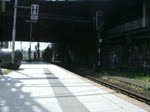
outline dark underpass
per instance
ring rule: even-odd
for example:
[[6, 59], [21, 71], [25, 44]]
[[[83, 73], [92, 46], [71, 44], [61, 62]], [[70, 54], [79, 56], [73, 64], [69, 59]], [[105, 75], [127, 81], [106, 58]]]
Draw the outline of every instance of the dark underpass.
[[[30, 8], [28, 7], [32, 4], [39, 4], [40, 8], [39, 13], [39, 19], [37, 23], [33, 23], [32, 39], [31, 40], [37, 42], [51, 42], [55, 43], [58, 48], [59, 60], [63, 62], [63, 64], [70, 66], [75, 65], [85, 66], [90, 68], [93, 70], [110, 70], [133, 71], [150, 71], [150, 7], [150, 0], [128, 0], [124, 1], [116, 0], [75, 0], [73, 1], [69, 0], [61, 1], [57, 0], [55, 1], [33, 0], [18, 0], [18, 6], [29, 6], [24, 8], [18, 7], [17, 21], [16, 32], [16, 41], [29, 41], [30, 39], [30, 24], [25, 21], [30, 19]], [[5, 11], [1, 11], [1, 36], [0, 41], [11, 41], [12, 37], [13, 17], [13, 10], [14, 0], [10, 2], [6, 2]]]

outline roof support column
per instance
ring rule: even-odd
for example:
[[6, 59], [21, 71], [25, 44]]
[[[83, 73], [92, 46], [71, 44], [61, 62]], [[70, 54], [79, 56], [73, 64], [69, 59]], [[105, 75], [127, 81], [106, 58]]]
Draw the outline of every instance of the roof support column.
[[16, 22], [17, 14], [17, 10], [18, 0], [15, 0], [14, 11], [14, 17], [13, 24], [12, 37], [12, 53], [11, 58], [13, 60], [11, 60], [13, 64], [15, 61], [15, 53], [14, 55], [15, 51], [15, 47], [16, 33]]

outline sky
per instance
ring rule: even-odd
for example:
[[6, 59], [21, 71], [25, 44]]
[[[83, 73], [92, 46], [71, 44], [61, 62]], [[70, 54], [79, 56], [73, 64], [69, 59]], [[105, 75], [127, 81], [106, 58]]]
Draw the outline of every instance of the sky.
[[[19, 49], [20, 51], [21, 49], [21, 48], [26, 51], [28, 50], [29, 46], [29, 42], [15, 42], [15, 50]], [[50, 47], [51, 47], [51, 43], [48, 43], [40, 42], [40, 50], [43, 50], [49, 46]], [[35, 50], [35, 45], [37, 45], [37, 42], [32, 42], [31, 45], [31, 50]], [[9, 42], [9, 48], [11, 48], [11, 42]]]

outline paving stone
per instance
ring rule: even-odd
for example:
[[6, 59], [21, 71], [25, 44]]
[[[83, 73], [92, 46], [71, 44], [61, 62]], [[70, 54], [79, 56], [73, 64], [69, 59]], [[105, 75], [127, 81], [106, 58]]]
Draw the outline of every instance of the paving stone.
[[61, 68], [51, 64], [44, 64], [40, 62], [40, 64], [36, 63], [30, 64], [27, 63], [22, 65], [20, 69], [5, 76], [1, 75], [0, 78], [0, 112], [111, 112], [144, 112], [146, 111], [142, 109], [133, 104], [130, 103], [120, 98], [113, 95], [113, 94], [106, 91], [98, 87], [97, 87], [90, 83], [77, 77], [62, 69]]

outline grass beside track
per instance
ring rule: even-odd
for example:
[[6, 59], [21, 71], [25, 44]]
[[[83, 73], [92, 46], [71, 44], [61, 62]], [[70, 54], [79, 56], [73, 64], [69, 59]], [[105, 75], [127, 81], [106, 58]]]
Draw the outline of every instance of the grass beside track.
[[96, 73], [96, 76], [117, 76], [129, 78], [137, 80], [139, 80], [150, 83], [150, 73], [142, 73], [128, 72], [102, 72], [100, 73]]
[[9, 69], [7, 70], [3, 73], [3, 75], [7, 75], [15, 70], [11, 70]]

